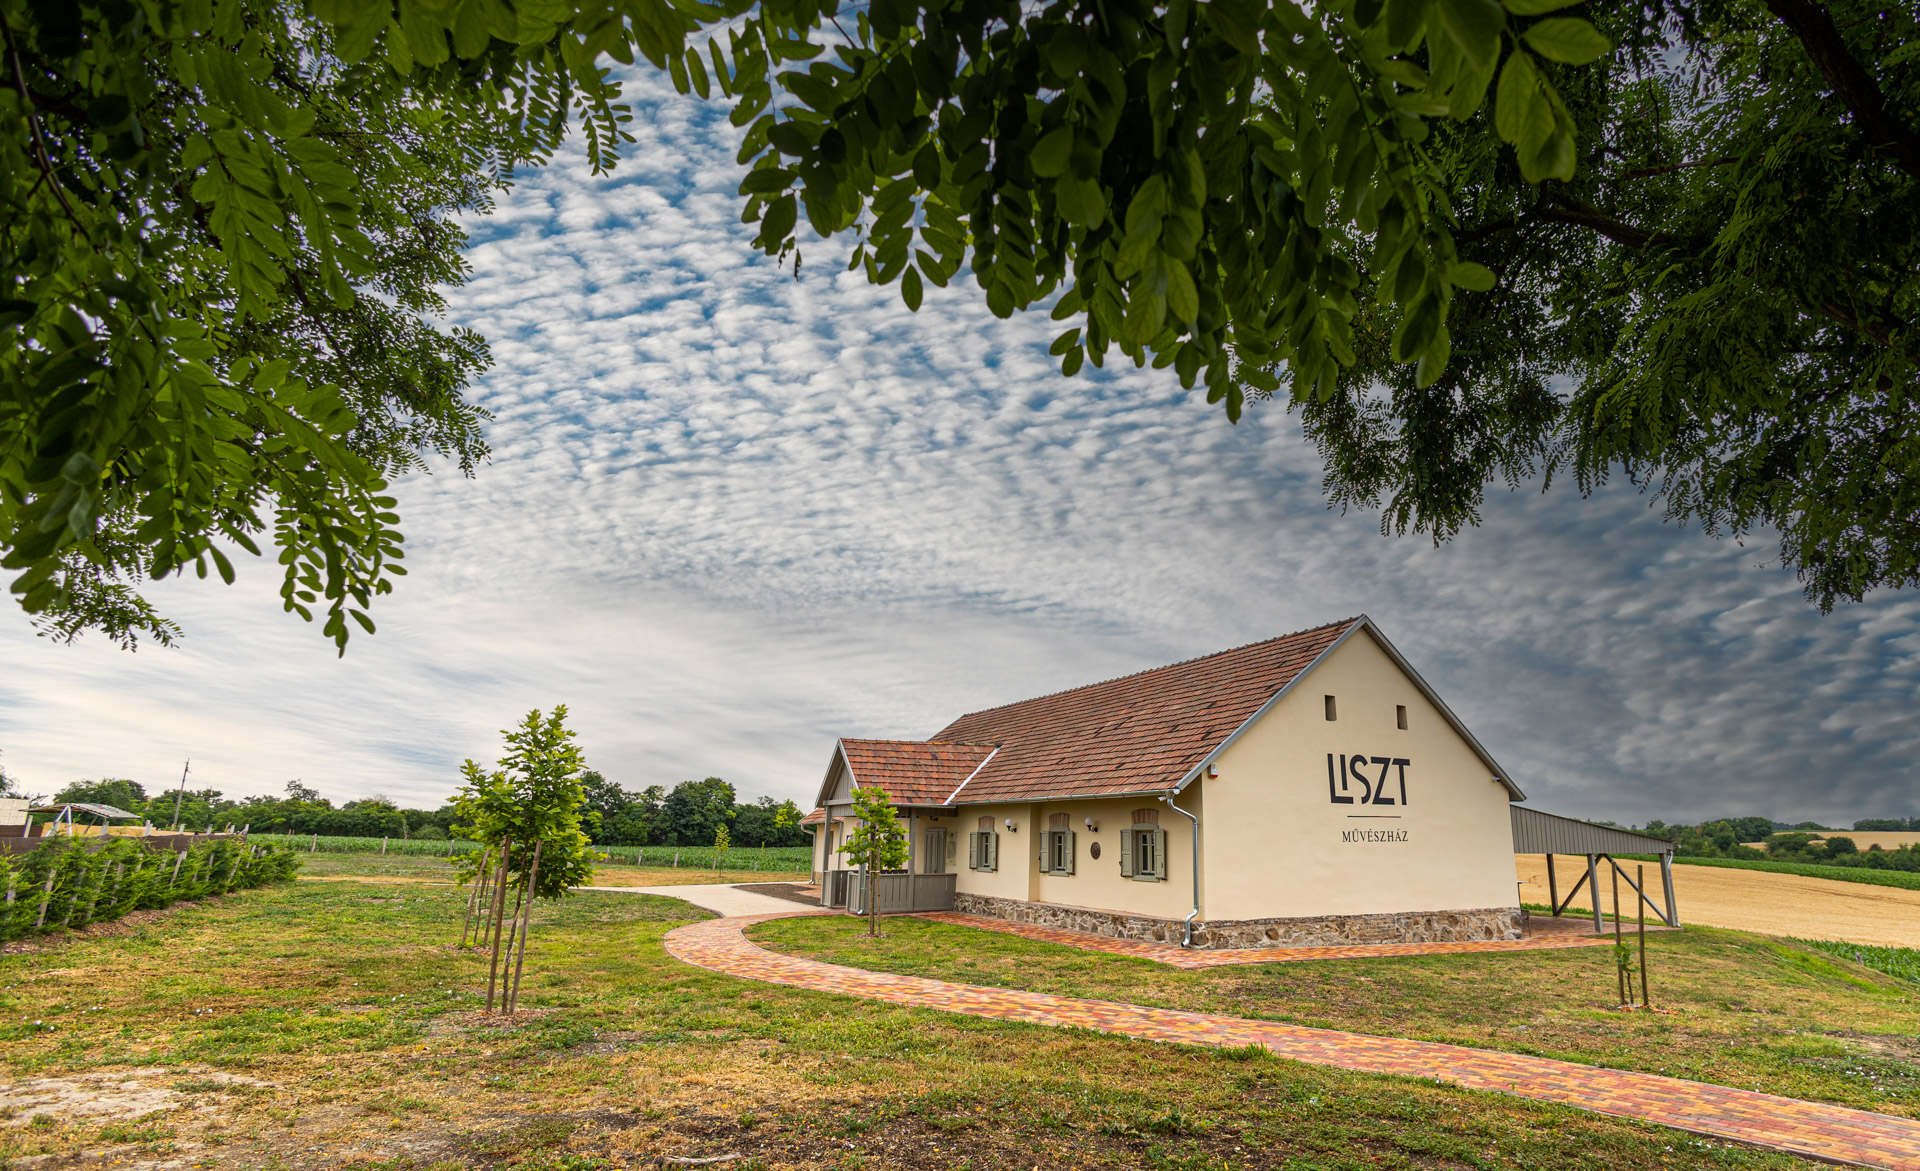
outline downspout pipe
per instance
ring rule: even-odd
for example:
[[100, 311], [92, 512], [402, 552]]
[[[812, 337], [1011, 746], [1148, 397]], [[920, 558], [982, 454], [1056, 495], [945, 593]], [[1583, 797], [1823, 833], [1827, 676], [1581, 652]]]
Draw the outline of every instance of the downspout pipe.
[[1159, 799], [1168, 805], [1170, 809], [1189, 818], [1192, 832], [1193, 900], [1193, 907], [1185, 919], [1185, 933], [1181, 947], [1189, 949], [1193, 947], [1193, 931], [1194, 921], [1200, 913], [1199, 890], [1199, 824], [1196, 816], [1173, 803], [1171, 797], [1164, 796]]

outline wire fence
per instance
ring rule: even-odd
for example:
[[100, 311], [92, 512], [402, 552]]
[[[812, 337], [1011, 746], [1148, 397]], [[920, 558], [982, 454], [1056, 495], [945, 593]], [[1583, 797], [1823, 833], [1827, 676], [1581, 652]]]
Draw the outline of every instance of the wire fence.
[[[637, 846], [595, 846], [609, 864], [798, 873], [810, 871], [811, 852], [808, 847], [733, 847], [721, 852], [713, 847]], [[296, 852], [447, 857], [479, 851], [479, 844], [465, 839], [439, 840], [252, 833], [252, 841], [285, 845]]]

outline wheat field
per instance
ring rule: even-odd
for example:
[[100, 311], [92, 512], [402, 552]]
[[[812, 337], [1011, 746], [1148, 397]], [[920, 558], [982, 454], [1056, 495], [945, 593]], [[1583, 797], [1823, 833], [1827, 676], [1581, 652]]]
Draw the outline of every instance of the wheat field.
[[[1678, 907], [1682, 923], [1715, 926], [1775, 935], [1902, 947], [1920, 947], [1920, 891], [1765, 872], [1678, 864], [1673, 867]], [[1549, 902], [1545, 858], [1539, 854], [1515, 856], [1524, 902], [1544, 905]], [[1582, 875], [1585, 858], [1559, 855], [1555, 864], [1561, 898]], [[1637, 865], [1645, 868], [1649, 893], [1659, 902], [1659, 869], [1656, 863], [1621, 862], [1626, 873], [1633, 874]], [[1609, 870], [1601, 865], [1602, 910], [1611, 910], [1612, 885]], [[1587, 891], [1582, 890], [1567, 913], [1591, 910]], [[1622, 914], [1632, 915], [1631, 889], [1622, 882]]]

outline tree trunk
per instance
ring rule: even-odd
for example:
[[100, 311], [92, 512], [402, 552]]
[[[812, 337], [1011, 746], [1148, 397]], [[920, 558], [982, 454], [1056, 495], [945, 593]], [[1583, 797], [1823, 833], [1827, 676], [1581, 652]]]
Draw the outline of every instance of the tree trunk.
[[870, 938], [878, 938], [877, 866], [870, 863], [866, 868], [866, 895], [870, 925], [869, 934]]

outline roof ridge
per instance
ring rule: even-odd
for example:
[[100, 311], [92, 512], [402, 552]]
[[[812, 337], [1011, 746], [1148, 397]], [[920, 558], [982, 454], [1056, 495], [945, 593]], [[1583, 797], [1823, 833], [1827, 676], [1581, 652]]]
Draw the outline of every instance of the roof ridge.
[[912, 746], [949, 746], [998, 748], [998, 743], [990, 741], [953, 740], [878, 738], [870, 737], [840, 737], [842, 743], [893, 744]]
[[[1363, 618], [1365, 614], [1357, 614], [1347, 618], [1318, 625], [1194, 657], [1086, 684], [1078, 685], [987, 708], [967, 712], [949, 722], [950, 726], [970, 717], [1106, 685], [1156, 672], [1200, 662], [1275, 642], [1338, 627], [1349, 626]], [[937, 741], [928, 740], [919, 743], [962, 743], [954, 741]]]

